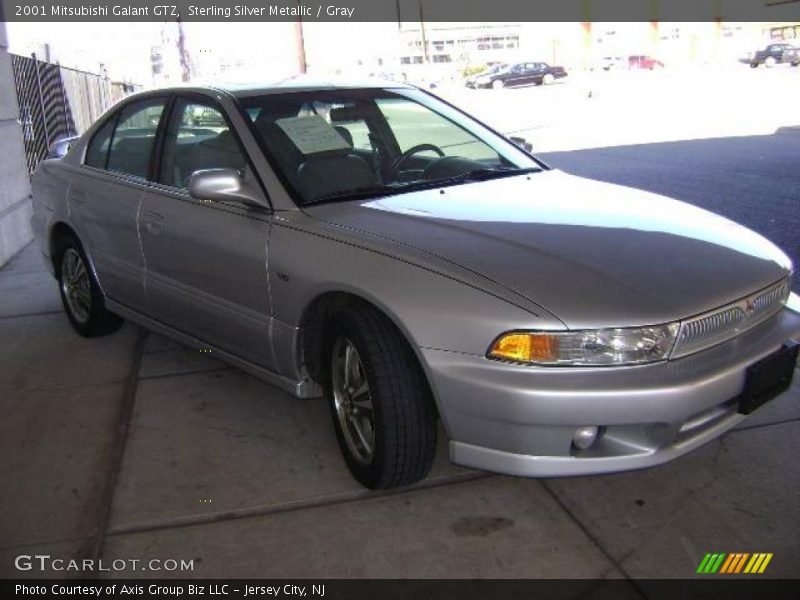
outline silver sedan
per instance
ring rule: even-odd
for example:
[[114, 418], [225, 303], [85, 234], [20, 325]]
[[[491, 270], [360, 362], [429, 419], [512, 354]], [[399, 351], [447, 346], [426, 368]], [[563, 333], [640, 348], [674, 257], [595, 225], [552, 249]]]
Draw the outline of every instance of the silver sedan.
[[33, 230], [59, 284], [67, 316], [78, 333], [89, 337], [113, 332], [124, 318], [213, 354], [301, 398], [326, 397], [345, 461], [356, 479], [371, 489], [406, 485], [426, 476], [433, 460], [439, 419], [449, 437], [451, 460], [462, 465], [522, 476], [557, 476], [602, 473], [653, 466], [683, 454], [723, 433], [790, 386], [798, 351], [800, 298], [790, 292], [791, 265], [786, 255], [764, 238], [726, 219], [669, 198], [574, 177], [552, 169], [503, 136], [431, 94], [409, 86], [342, 85], [290, 79], [269, 87], [169, 89], [131, 96], [104, 116], [59, 159], [43, 161], [34, 176]]

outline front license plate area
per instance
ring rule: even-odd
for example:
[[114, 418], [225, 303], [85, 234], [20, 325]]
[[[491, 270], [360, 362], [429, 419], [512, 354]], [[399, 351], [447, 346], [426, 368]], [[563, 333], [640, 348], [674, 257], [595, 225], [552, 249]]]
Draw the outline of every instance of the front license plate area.
[[784, 344], [781, 349], [748, 367], [743, 391], [739, 398], [739, 413], [748, 415], [767, 402], [788, 389], [791, 385], [800, 347], [800, 343], [792, 342]]

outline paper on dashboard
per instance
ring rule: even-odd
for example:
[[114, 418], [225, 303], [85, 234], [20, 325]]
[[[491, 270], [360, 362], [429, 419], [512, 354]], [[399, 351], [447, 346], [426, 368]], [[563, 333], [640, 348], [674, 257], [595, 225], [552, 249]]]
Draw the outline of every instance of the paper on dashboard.
[[349, 149], [349, 145], [337, 131], [322, 117], [316, 116], [293, 117], [280, 119], [274, 121], [286, 134], [299, 150], [304, 154], [311, 154], [328, 151]]

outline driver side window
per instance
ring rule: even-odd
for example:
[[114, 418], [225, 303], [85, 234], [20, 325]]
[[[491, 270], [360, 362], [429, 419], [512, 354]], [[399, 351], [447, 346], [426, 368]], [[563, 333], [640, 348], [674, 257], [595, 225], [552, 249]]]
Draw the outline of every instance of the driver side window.
[[179, 99], [174, 108], [166, 134], [164, 151], [158, 182], [181, 189], [186, 189], [191, 175], [198, 170], [220, 168], [232, 168], [247, 176], [247, 161], [240, 148], [236, 138], [219, 109], [198, 101], [187, 99]]

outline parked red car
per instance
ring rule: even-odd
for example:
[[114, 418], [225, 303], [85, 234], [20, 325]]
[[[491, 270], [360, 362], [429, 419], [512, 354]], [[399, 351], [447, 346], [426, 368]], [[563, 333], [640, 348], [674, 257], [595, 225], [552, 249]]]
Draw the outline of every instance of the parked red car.
[[632, 55], [628, 57], [628, 69], [644, 69], [653, 70], [656, 68], [663, 68], [664, 64], [660, 61], [652, 57], [645, 55]]

